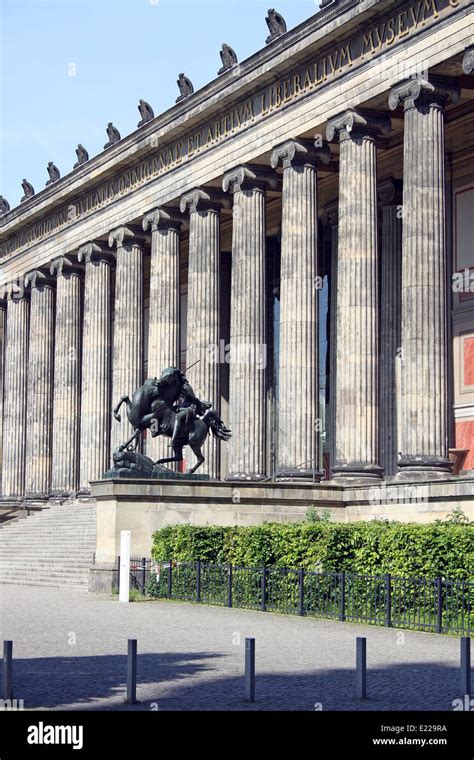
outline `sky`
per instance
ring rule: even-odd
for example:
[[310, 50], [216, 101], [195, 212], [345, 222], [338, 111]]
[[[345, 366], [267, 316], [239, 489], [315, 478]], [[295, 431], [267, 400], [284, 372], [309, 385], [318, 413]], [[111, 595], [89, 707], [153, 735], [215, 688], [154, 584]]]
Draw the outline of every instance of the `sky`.
[[[100, 152], [107, 141], [106, 126], [111, 120], [123, 137], [135, 130], [140, 117], [137, 106], [140, 98], [150, 103], [156, 117], [173, 105], [179, 92], [176, 82], [179, 73], [184, 72], [193, 82], [195, 91], [214, 79], [221, 64], [219, 53], [223, 41], [233, 47], [241, 61], [263, 48], [268, 31], [265, 19], [271, 0], [93, 0], [0, 0], [0, 192], [14, 208], [22, 196], [21, 180], [25, 177], [39, 193], [48, 179], [47, 164], [53, 160], [64, 177], [77, 160], [75, 152], [78, 143], [83, 144], [91, 157]], [[319, 10], [319, 0], [280, 0], [276, 7], [290, 30]]]

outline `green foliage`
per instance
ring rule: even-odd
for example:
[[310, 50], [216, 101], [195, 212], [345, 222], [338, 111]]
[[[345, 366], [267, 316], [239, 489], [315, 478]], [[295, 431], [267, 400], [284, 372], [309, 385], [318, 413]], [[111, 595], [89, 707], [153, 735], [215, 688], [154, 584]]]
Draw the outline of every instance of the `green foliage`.
[[367, 575], [390, 574], [401, 577], [419, 576], [433, 579], [438, 575], [449, 579], [474, 578], [474, 523], [467, 523], [458, 515], [453, 518], [424, 525], [419, 524], [378, 521], [347, 523], [328, 522], [325, 518], [296, 523], [269, 523], [248, 527], [237, 527], [174, 525], [165, 527], [153, 534], [153, 558], [158, 561], [192, 562], [199, 559], [204, 562], [249, 567], [271, 566], [335, 572], [345, 571]]
[[325, 509], [320, 511], [313, 506], [310, 506], [307, 511], [305, 517], [308, 522], [330, 522], [331, 518], [331, 513], [329, 509]]

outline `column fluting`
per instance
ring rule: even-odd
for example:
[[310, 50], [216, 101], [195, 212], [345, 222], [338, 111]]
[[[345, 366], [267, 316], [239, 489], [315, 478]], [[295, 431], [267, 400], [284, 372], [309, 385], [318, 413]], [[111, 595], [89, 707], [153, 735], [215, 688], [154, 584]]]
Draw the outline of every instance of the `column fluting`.
[[320, 480], [319, 462], [320, 452], [319, 375], [318, 359], [319, 337], [318, 329], [317, 248], [317, 160], [329, 162], [329, 148], [316, 152], [312, 144], [301, 141], [290, 141], [274, 149], [271, 156], [271, 165], [275, 170], [281, 161], [283, 168], [280, 308], [279, 389], [277, 463], [277, 478], [283, 480]]
[[111, 265], [114, 258], [102, 250], [99, 245], [88, 243], [80, 248], [78, 254], [79, 261], [85, 261], [84, 308], [82, 356], [81, 428], [80, 433], [80, 490], [88, 493], [90, 481], [100, 479], [109, 466], [111, 400], [110, 385], [111, 350]]
[[460, 95], [456, 81], [429, 76], [430, 81], [419, 78], [405, 81], [395, 86], [389, 95], [389, 106], [393, 111], [401, 101], [404, 105], [403, 212], [402, 239], [402, 283], [401, 306], [402, 321], [400, 447], [399, 470], [403, 472], [445, 473], [452, 471], [448, 455], [448, 384], [447, 345], [448, 313], [444, 152], [444, 105], [450, 97], [455, 102]]
[[29, 339], [29, 293], [17, 293], [10, 291], [7, 296], [7, 316], [4, 379], [3, 453], [2, 474], [2, 499], [20, 500], [25, 494], [26, 448], [26, 430], [28, 361]]
[[370, 115], [366, 112], [348, 111], [329, 122], [327, 128], [328, 141], [338, 136], [340, 147], [339, 188], [339, 212], [337, 290], [336, 403], [336, 459], [333, 471], [335, 477], [379, 478], [383, 472], [379, 464], [378, 427], [379, 311], [376, 176], [376, 156], [375, 133], [379, 130], [387, 134], [391, 126], [389, 118], [382, 115]]
[[54, 338], [55, 304], [54, 281], [38, 270], [25, 275], [25, 286], [31, 286], [29, 353], [28, 357], [26, 459], [25, 497], [45, 499], [49, 496], [51, 485], [52, 421], [54, 362]]
[[277, 187], [277, 178], [273, 172], [265, 172], [258, 167], [240, 166], [224, 175], [223, 189], [232, 193], [233, 202], [230, 353], [230, 385], [229, 412], [232, 435], [229, 444], [229, 480], [263, 480], [266, 476], [266, 377], [267, 353], [266, 318], [266, 239], [265, 197], [267, 185]]
[[52, 262], [50, 269], [51, 275], [56, 274], [56, 311], [53, 410], [52, 461], [52, 477], [51, 490], [54, 495], [67, 495], [78, 491], [79, 482], [80, 389], [81, 377], [81, 306], [81, 284], [82, 272], [73, 262], [72, 258], [64, 256]]

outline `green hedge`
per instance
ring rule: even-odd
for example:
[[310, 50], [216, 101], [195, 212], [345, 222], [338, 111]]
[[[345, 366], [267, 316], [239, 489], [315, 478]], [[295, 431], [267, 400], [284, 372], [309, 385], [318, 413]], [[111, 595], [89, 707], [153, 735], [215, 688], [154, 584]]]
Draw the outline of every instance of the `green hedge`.
[[372, 575], [390, 572], [393, 576], [434, 578], [439, 575], [448, 579], [474, 578], [474, 524], [431, 523], [426, 525], [377, 521], [350, 523], [331, 523], [330, 522], [270, 523], [249, 527], [192, 526], [187, 524], [167, 526], [154, 533], [152, 555], [155, 560], [164, 561], [171, 559], [183, 562], [201, 560], [208, 563], [231, 564], [249, 567], [272, 566], [327, 571], [343, 571]]

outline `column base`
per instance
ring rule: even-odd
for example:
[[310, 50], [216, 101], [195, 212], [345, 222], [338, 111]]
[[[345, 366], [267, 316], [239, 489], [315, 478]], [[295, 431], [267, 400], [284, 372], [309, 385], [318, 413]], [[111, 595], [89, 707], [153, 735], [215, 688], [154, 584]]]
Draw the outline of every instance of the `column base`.
[[294, 467], [280, 467], [275, 474], [274, 479], [279, 482], [303, 482], [308, 483], [315, 482], [319, 482], [322, 480], [323, 474], [320, 470], [305, 469]]
[[332, 469], [332, 477], [337, 480], [347, 478], [352, 480], [356, 479], [371, 480], [381, 480], [383, 477], [384, 468], [379, 465], [370, 463], [350, 462], [352, 463], [337, 464]]
[[231, 473], [226, 476], [225, 481], [251, 482], [256, 482], [268, 480], [268, 476], [263, 473]]
[[399, 474], [408, 473], [406, 474], [419, 473], [436, 476], [439, 473], [444, 475], [452, 473], [453, 461], [447, 458], [424, 455], [403, 455], [398, 462]]

